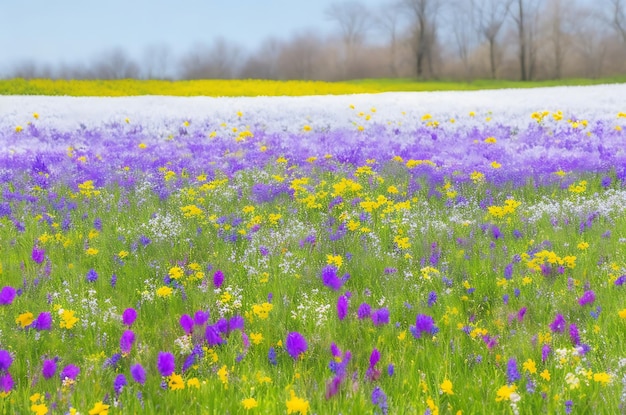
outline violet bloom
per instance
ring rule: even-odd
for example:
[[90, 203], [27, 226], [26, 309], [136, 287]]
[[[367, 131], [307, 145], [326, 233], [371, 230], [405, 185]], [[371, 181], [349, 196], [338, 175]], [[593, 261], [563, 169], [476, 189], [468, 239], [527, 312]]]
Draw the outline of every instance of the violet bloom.
[[380, 352], [378, 349], [374, 348], [372, 351], [372, 353], [370, 355], [369, 361], [370, 367], [374, 367], [378, 362], [380, 359]]
[[369, 318], [371, 314], [371, 307], [368, 303], [363, 303], [359, 306], [358, 310], [357, 315], [358, 313], [358, 318], [361, 319]]
[[181, 326], [187, 335], [191, 335], [193, 331], [194, 322], [191, 316], [187, 314], [183, 314], [180, 318], [179, 322]]
[[37, 330], [39, 331], [46, 330], [51, 330], [52, 326], [52, 320], [51, 313], [49, 312], [41, 312], [33, 323], [33, 327]]
[[290, 356], [295, 360], [302, 354], [306, 351], [308, 347], [307, 342], [303, 335], [298, 332], [289, 332], [286, 338], [285, 347]]
[[53, 377], [55, 375], [57, 367], [56, 362], [54, 359], [46, 359], [48, 360], [44, 360], [42, 367], [42, 374], [45, 379], [49, 379]]
[[63, 380], [68, 379], [72, 380], [76, 380], [76, 378], [79, 374], [80, 372], [80, 368], [72, 364], [69, 364], [64, 367], [60, 373], [60, 379]]
[[93, 282], [97, 281], [98, 277], [98, 276], [97, 272], [93, 269], [91, 269], [87, 272], [86, 277], [87, 282]]
[[122, 315], [122, 320], [123, 324], [129, 327], [131, 327], [137, 317], [137, 313], [135, 309], [133, 308], [128, 308], [126, 309], [125, 309]]
[[[622, 275], [615, 280], [614, 284], [617, 286], [622, 286], [626, 281], [626, 275]], [[0, 304], [2, 304], [1, 294], [0, 297]]]
[[372, 312], [371, 317], [373, 323], [377, 326], [383, 325], [389, 323], [389, 310], [386, 308], [382, 308], [376, 310]]
[[275, 366], [276, 364], [277, 366], [276, 353], [275, 348], [271, 346], [268, 352], [268, 359], [270, 363], [271, 364]]
[[13, 361], [13, 359], [10, 353], [6, 350], [0, 350], [0, 372], [4, 371], [8, 371], [8, 370], [11, 365]]
[[10, 373], [7, 372], [1, 376], [0, 377], [0, 392], [7, 393], [8, 393], [13, 389], [14, 383], [13, 379]]
[[338, 298], [337, 305], [337, 312], [339, 320], [344, 320], [347, 315], [348, 309], [348, 299], [343, 295]]
[[219, 288], [222, 286], [224, 279], [224, 273], [220, 270], [218, 270], [214, 273], [213, 278], [213, 283], [215, 288]]
[[415, 326], [411, 326], [410, 330], [414, 337], [420, 339], [423, 333], [432, 334], [436, 329], [434, 322], [434, 320], [431, 316], [423, 314], [418, 314], [416, 318], [416, 322]]
[[593, 290], [587, 290], [578, 300], [578, 302], [580, 306], [584, 306], [588, 304], [592, 304], [595, 300], [595, 294]]
[[580, 337], [578, 327], [573, 322], [569, 327], [569, 332], [570, 338], [572, 342], [575, 346], [579, 346], [580, 344]]
[[545, 362], [549, 356], [551, 352], [551, 348], [550, 345], [546, 344], [545, 343], [542, 347], [542, 362]]
[[173, 354], [169, 352], [159, 352], [158, 357], [157, 363], [157, 367], [161, 375], [165, 377], [173, 374], [175, 369], [175, 359]]
[[45, 250], [42, 248], [37, 247], [39, 246], [34, 246], [32, 250], [31, 256], [33, 261], [38, 264], [42, 263], [44, 260], [45, 254]]
[[16, 295], [16, 289], [10, 286], [4, 286], [0, 292], [0, 305], [11, 305]]
[[198, 310], [194, 315], [194, 323], [197, 325], [201, 325], [205, 324], [208, 320], [210, 316], [209, 313], [201, 310]]
[[549, 326], [552, 332], [564, 332], [565, 328], [566, 322], [562, 314], [557, 314], [554, 320]]
[[228, 331], [231, 332], [237, 330], [239, 330], [243, 332], [244, 328], [245, 321], [243, 317], [239, 315], [234, 315], [236, 316], [231, 317], [228, 322]]
[[325, 396], [327, 400], [331, 398], [338, 393], [338, 391], [342, 381], [342, 378], [338, 376], [335, 376], [327, 385]]
[[321, 277], [324, 285], [336, 291], [340, 289], [343, 283], [341, 279], [337, 276], [337, 268], [332, 265], [326, 265], [322, 270]]
[[120, 347], [122, 354], [126, 355], [130, 353], [131, 350], [135, 340], [135, 335], [133, 331], [131, 330], [126, 330], [122, 335], [120, 339]]
[[207, 325], [205, 331], [205, 338], [209, 346], [215, 346], [224, 343], [224, 341], [221, 336], [218, 330], [215, 326], [211, 325]]
[[114, 388], [116, 395], [119, 395], [122, 391], [123, 387], [127, 385], [127, 380], [124, 374], [118, 374], [114, 381]]
[[521, 378], [521, 376], [519, 372], [517, 367], [517, 363], [515, 358], [510, 358], [507, 364], [507, 376], [508, 384], [512, 384]]
[[146, 379], [146, 372], [142, 365], [140, 364], [134, 364], [136, 365], [131, 366], [130, 371], [132, 377], [134, 381], [142, 385], [145, 383]]
[[518, 311], [517, 316], [518, 321], [522, 321], [527, 311], [527, 307], [523, 307]]

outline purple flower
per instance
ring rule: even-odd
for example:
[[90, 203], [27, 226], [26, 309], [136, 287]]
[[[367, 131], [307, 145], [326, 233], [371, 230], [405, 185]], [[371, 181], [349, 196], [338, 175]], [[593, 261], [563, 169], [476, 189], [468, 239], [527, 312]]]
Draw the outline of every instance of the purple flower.
[[565, 329], [566, 322], [562, 314], [557, 314], [554, 320], [549, 326], [552, 332], [560, 332], [562, 333]]
[[394, 374], [394, 365], [391, 363], [388, 364], [387, 370], [388, 376], [392, 377]]
[[373, 320], [374, 325], [378, 326], [386, 324], [390, 323], [389, 322], [389, 310], [386, 308], [382, 308], [376, 310], [372, 312], [371, 316], [372, 322]]
[[187, 335], [188, 335], [192, 334], [193, 330], [194, 322], [191, 316], [187, 314], [183, 314], [180, 318], [179, 322], [181, 326]]
[[127, 385], [127, 380], [124, 374], [118, 374], [114, 381], [114, 388], [116, 395], [119, 395], [122, 391], [123, 387]]
[[340, 289], [343, 283], [341, 279], [337, 276], [337, 268], [332, 265], [326, 265], [322, 270], [321, 277], [324, 285], [336, 291]]
[[[616, 279], [614, 283], [616, 286], [620, 286], [624, 284], [626, 281], [626, 275], [622, 275]], [[0, 294], [0, 304], [2, 304], [2, 297]]]
[[551, 352], [551, 348], [550, 345], [546, 344], [545, 343], [542, 347], [542, 362], [545, 362], [549, 356]]
[[37, 330], [39, 331], [46, 330], [51, 330], [52, 324], [52, 320], [51, 313], [49, 312], [41, 312], [33, 323], [33, 327]]
[[131, 365], [130, 372], [132, 377], [134, 381], [138, 383], [143, 385], [145, 383], [146, 379], [146, 372], [142, 365], [140, 364], [136, 364], [132, 366]]
[[431, 316], [423, 314], [418, 314], [416, 318], [416, 325], [411, 327], [411, 331], [415, 338], [421, 338], [422, 333], [426, 333], [431, 334], [436, 328], [434, 323], [434, 319]]
[[215, 288], [219, 288], [222, 286], [224, 279], [224, 273], [220, 270], [218, 270], [214, 273], [213, 278], [213, 283]]
[[573, 406], [573, 402], [572, 400], [568, 400], [564, 402], [565, 407], [565, 411], [566, 415], [570, 415], [572, 411]]
[[45, 250], [42, 248], [37, 247], [39, 246], [34, 246], [32, 250], [31, 256], [33, 261], [38, 264], [42, 263], [44, 260], [45, 254]]
[[98, 276], [97, 272], [93, 269], [91, 269], [87, 272], [86, 276], [86, 280], [89, 282], [93, 282], [97, 281], [98, 277]]
[[157, 367], [162, 377], [163, 376], [169, 376], [174, 373], [175, 367], [175, 359], [173, 354], [169, 352], [159, 352], [158, 357], [157, 363]]
[[333, 342], [332, 342], [330, 347], [331, 353], [333, 357], [337, 358], [341, 356], [341, 351], [337, 345]]
[[10, 286], [4, 286], [0, 292], [0, 305], [11, 305], [16, 295], [16, 289]]
[[578, 327], [573, 322], [569, 327], [569, 332], [570, 338], [573, 344], [576, 346], [580, 345], [580, 337]]
[[126, 330], [122, 335], [120, 339], [120, 347], [122, 354], [126, 355], [130, 353], [133, 344], [135, 340], [135, 335], [133, 331], [131, 330]]
[[5, 393], [9, 393], [12, 389], [14, 384], [11, 374], [7, 372], [1, 376], [0, 377], [0, 391]]
[[341, 295], [338, 299], [337, 304], [337, 312], [339, 320], [344, 320], [347, 315], [348, 309], [348, 300], [345, 295]]
[[338, 393], [339, 388], [341, 384], [342, 378], [338, 376], [335, 376], [327, 385], [325, 396], [327, 400], [331, 398]]
[[198, 310], [194, 315], [194, 323], [197, 325], [201, 325], [205, 324], [208, 320], [210, 316], [209, 313], [201, 310]]
[[308, 345], [306, 339], [298, 332], [289, 332], [286, 338], [285, 347], [290, 356], [295, 360], [296, 359], [307, 350]]
[[268, 352], [268, 359], [271, 365], [277, 365], [276, 354], [275, 348], [271, 346]]
[[53, 377], [55, 375], [57, 367], [56, 362], [54, 359], [46, 359], [48, 360], [44, 360], [42, 367], [42, 374], [45, 379], [49, 379]]
[[209, 346], [215, 346], [224, 343], [224, 341], [216, 327], [212, 325], [207, 325], [205, 331], [205, 338]]
[[368, 318], [371, 316], [371, 307], [370, 305], [366, 303], [362, 303], [359, 307], [357, 312], [358, 316], [359, 319], [363, 319]]
[[437, 294], [435, 291], [431, 291], [428, 296], [428, 307], [432, 307], [437, 301]]
[[126, 309], [125, 309], [122, 315], [122, 320], [123, 324], [129, 327], [131, 327], [137, 317], [137, 313], [135, 309], [133, 308], [128, 308]]
[[518, 311], [517, 316], [518, 321], [522, 321], [527, 311], [527, 307], [523, 307]]
[[69, 364], [64, 367], [60, 373], [60, 379], [63, 380], [67, 379], [76, 380], [76, 378], [80, 372], [80, 368], [72, 364]]
[[515, 358], [510, 358], [507, 364], [507, 375], [508, 383], [511, 384], [515, 382], [521, 378], [521, 376], [519, 372], [517, 367], [517, 363]]
[[3, 371], [8, 371], [8, 370], [11, 365], [13, 361], [13, 359], [10, 353], [6, 350], [0, 350], [0, 372]]
[[228, 322], [228, 331], [240, 330], [243, 332], [245, 321], [243, 317], [239, 315], [234, 315], [236, 316], [231, 317], [229, 321]]
[[372, 351], [372, 353], [370, 355], [369, 361], [370, 367], [374, 367], [378, 362], [380, 359], [380, 352], [378, 349], [374, 348]]
[[592, 304], [595, 300], [595, 294], [593, 290], [587, 290], [578, 300], [578, 302], [580, 306], [584, 306], [588, 304]]

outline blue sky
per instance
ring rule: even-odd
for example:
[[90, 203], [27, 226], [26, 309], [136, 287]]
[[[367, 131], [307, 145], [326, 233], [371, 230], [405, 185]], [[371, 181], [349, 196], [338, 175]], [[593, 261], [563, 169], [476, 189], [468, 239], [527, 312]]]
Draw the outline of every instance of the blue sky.
[[[101, 52], [121, 47], [134, 57], [140, 58], [149, 45], [165, 44], [169, 46], [174, 55], [180, 56], [200, 42], [209, 44], [214, 38], [221, 37], [236, 42], [248, 50], [252, 50], [264, 39], [270, 36], [286, 38], [299, 31], [315, 29], [322, 33], [331, 33], [334, 29], [333, 23], [324, 17], [324, 11], [334, 0], [100, 0], [0, 0], [0, 72], [19, 62], [30, 60], [55, 65], [60, 64], [89, 63]], [[377, 6], [389, 2], [385, 0], [361, 0], [365, 4]]]

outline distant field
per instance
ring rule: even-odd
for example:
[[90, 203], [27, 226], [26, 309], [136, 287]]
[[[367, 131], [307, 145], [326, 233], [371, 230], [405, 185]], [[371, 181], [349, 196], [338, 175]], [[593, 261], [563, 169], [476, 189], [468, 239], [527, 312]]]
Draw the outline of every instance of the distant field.
[[46, 79], [26, 80], [22, 79], [0, 80], [0, 95], [56, 95], [79, 96], [126, 96], [149, 95], [190, 96], [292, 96], [315, 95], [333, 95], [398, 91], [435, 91], [522, 88], [554, 86], [589, 85], [626, 82], [626, 77], [618, 78], [588, 79], [571, 79], [567, 80], [527, 82], [498, 80], [478, 80], [470, 82], [444, 81], [419, 82], [412, 79], [368, 79], [342, 82], [249, 80], [207, 80], [185, 81], [137, 80], [52, 80]]

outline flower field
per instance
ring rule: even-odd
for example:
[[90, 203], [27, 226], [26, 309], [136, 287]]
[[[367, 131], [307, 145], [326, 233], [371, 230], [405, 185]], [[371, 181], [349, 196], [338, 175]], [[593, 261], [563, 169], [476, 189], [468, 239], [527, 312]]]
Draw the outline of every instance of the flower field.
[[69, 414], [164, 413], [207, 414], [241, 413], [334, 414], [617, 413], [626, 410], [626, 170], [626, 85], [520, 90], [258, 98], [156, 97], [89, 98], [0, 96], [0, 411], [4, 413]]

